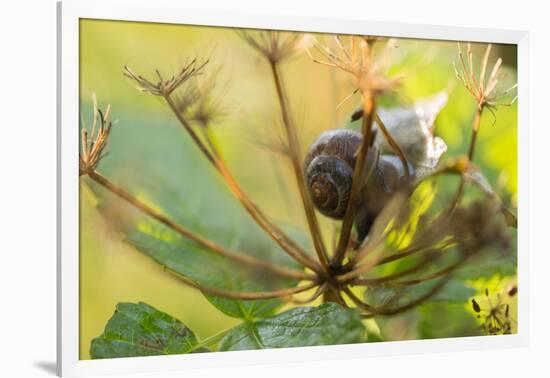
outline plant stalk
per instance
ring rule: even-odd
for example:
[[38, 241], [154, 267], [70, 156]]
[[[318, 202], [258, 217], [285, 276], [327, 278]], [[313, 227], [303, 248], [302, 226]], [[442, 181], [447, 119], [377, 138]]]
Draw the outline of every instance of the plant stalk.
[[232, 299], [251, 300], [261, 300], [286, 297], [306, 291], [318, 286], [319, 282], [312, 282], [305, 285], [285, 289], [270, 291], [247, 292], [245, 291], [235, 291], [216, 288], [202, 285], [184, 276], [168, 267], [164, 266], [164, 270], [174, 275], [179, 280], [189, 286], [211, 295], [221, 297]]
[[[432, 297], [440, 291], [445, 285], [449, 280], [451, 276], [448, 276], [444, 278], [427, 292], [421, 296], [410, 302], [403, 305], [391, 308], [382, 308], [376, 309], [366, 314], [361, 315], [364, 318], [369, 318], [373, 317], [377, 315], [394, 315], [403, 312], [407, 311], [417, 306]], [[395, 297], [389, 300], [393, 301]]]
[[377, 123], [379, 128], [383, 134], [386, 140], [400, 160], [402, 164], [406, 178], [409, 179], [410, 173], [408, 162], [400, 146], [387, 129], [385, 125], [379, 116], [377, 112], [375, 114], [375, 119]]
[[276, 62], [271, 61], [270, 65], [273, 78], [281, 111], [283, 123], [286, 131], [289, 143], [289, 151], [295, 175], [306, 216], [310, 232], [318, 258], [325, 271], [328, 272], [328, 255], [325, 247], [313, 204], [310, 197], [302, 167], [300, 147], [295, 126], [291, 117], [282, 79]]
[[255, 205], [244, 192], [231, 174], [224, 162], [217, 156], [209, 151], [194, 131], [190, 124], [180, 113], [169, 95], [166, 95], [165, 100], [185, 130], [189, 133], [208, 159], [225, 180], [231, 191], [237, 198], [256, 223], [290, 256], [303, 265], [318, 273], [322, 273], [323, 271], [319, 264], [314, 260], [278, 227], [269, 221], [265, 215]]
[[[469, 162], [472, 162], [474, 157], [475, 147], [480, 127], [482, 113], [485, 106], [481, 105], [477, 109], [472, 128], [470, 142], [468, 152], [468, 158]], [[466, 182], [463, 176], [461, 176], [460, 183], [449, 210], [449, 214], [453, 212], [461, 201], [464, 191]]]
[[356, 296], [349, 288], [349, 287], [345, 286], [343, 290], [350, 299], [360, 308], [367, 311], [372, 312], [377, 310], [372, 306], [366, 303]]
[[354, 221], [356, 206], [358, 202], [364, 176], [366, 159], [372, 137], [372, 127], [375, 111], [375, 96], [370, 92], [363, 92], [363, 117], [362, 132], [363, 136], [362, 143], [358, 152], [353, 174], [351, 192], [346, 211], [342, 225], [339, 241], [334, 255], [331, 264], [337, 266], [341, 264], [347, 250]]

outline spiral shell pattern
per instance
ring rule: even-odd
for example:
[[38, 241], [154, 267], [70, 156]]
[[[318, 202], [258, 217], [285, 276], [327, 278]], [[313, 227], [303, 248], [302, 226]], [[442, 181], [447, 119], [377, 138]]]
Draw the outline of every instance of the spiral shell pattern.
[[325, 215], [339, 220], [344, 217], [349, 199], [355, 162], [355, 154], [361, 143], [362, 135], [354, 130], [340, 129], [325, 132], [312, 144], [305, 160], [305, 170], [306, 178], [311, 197], [318, 210]]

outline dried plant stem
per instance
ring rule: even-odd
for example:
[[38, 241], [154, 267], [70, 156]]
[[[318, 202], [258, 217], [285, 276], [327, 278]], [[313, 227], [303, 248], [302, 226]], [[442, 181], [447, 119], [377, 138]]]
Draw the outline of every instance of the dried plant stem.
[[207, 146], [213, 155], [216, 155], [219, 159], [220, 155], [220, 154], [212, 137], [207, 126], [200, 126], [200, 129], [203, 135], [203, 137], [207, 144]]
[[336, 301], [338, 303], [343, 307], [346, 308], [350, 308], [349, 306], [342, 295], [339, 290], [335, 290], [334, 292]]
[[209, 161], [215, 166], [215, 160], [213, 155], [213, 151], [210, 151], [197, 134], [186, 119], [183, 116], [172, 99], [169, 93], [163, 96], [165, 100], [177, 118], [179, 122], [183, 125], [187, 132], [189, 134], [193, 141]]
[[356, 296], [349, 288], [350, 287], [344, 286], [343, 290], [348, 297], [360, 308], [367, 311], [372, 312], [377, 310], [372, 306], [366, 303]]
[[[408, 280], [396, 281], [395, 280], [417, 272], [421, 270], [429, 263], [434, 261], [429, 257], [409, 268], [405, 270], [382, 277], [373, 279], [356, 279], [349, 282], [354, 285], [367, 286], [376, 286], [382, 284], [395, 287], [415, 285], [441, 277], [454, 271], [468, 259], [469, 255], [463, 255], [462, 258], [442, 269], [424, 276]], [[436, 250], [432, 250], [434, 253]]]
[[194, 241], [206, 248], [225, 257], [242, 263], [254, 268], [261, 269], [265, 269], [282, 276], [304, 280], [315, 280], [317, 276], [301, 271], [287, 268], [268, 262], [264, 261], [237, 251], [224, 248], [213, 242], [194, 233], [178, 224], [156, 210], [140, 201], [128, 192], [110, 181], [98, 172], [96, 170], [88, 172], [88, 176], [93, 180], [109, 191], [149, 216], [172, 229], [186, 238]]
[[[432, 248], [417, 246], [413, 246], [401, 251], [401, 252], [382, 258], [380, 260], [371, 262], [360, 265], [356, 265], [353, 270], [336, 277], [339, 282], [351, 282], [349, 281], [357, 282], [358, 278], [361, 274], [365, 273], [374, 267], [386, 264], [412, 255], [418, 253], [425, 252], [423, 253], [432, 252], [436, 249]], [[447, 247], [452, 244], [451, 240], [450, 242], [446, 242], [437, 248], [437, 250], [443, 250]]]
[[278, 298], [282, 298], [303, 292], [311, 289], [318, 285], [318, 282], [312, 282], [305, 285], [280, 290], [270, 291], [247, 292], [245, 291], [234, 291], [210, 287], [198, 283], [165, 266], [164, 265], [164, 270], [174, 275], [179, 280], [185, 284], [201, 291], [204, 293], [225, 298], [247, 300], [257, 300]]
[[402, 150], [399, 145], [392, 136], [377, 113], [375, 113], [375, 119], [377, 123], [379, 128], [383, 134], [385, 138], [388, 143], [400, 160], [403, 166], [403, 167], [407, 180], [410, 176], [410, 172], [408, 162]]
[[[468, 152], [468, 158], [469, 162], [473, 161], [475, 149], [476, 142], [480, 127], [482, 113], [485, 106], [481, 105], [477, 109], [472, 128], [470, 142]], [[461, 201], [464, 192], [466, 181], [463, 175], [460, 180], [459, 186], [449, 209], [449, 213], [453, 212]]]
[[273, 78], [281, 111], [283, 123], [287, 134], [288, 142], [289, 152], [303, 205], [305, 212], [310, 232], [318, 258], [325, 271], [328, 272], [328, 256], [315, 212], [308, 190], [302, 166], [300, 148], [296, 128], [291, 117], [286, 95], [278, 65], [275, 61], [270, 61], [270, 65]]
[[359, 199], [360, 190], [362, 186], [362, 181], [364, 177], [366, 160], [372, 137], [372, 127], [375, 111], [375, 95], [367, 91], [363, 93], [363, 110], [364, 114], [362, 128], [363, 140], [357, 155], [355, 166], [353, 174], [350, 198], [348, 202], [340, 234], [339, 242], [331, 263], [336, 266], [340, 265], [344, 257], [348, 247], [355, 216], [356, 205]]
[[350, 308], [349, 307], [344, 298], [341, 294], [340, 290], [342, 289], [339, 287], [332, 286], [327, 284], [327, 287], [323, 294], [323, 303], [332, 302], [339, 303], [342, 307], [346, 308]]
[[[410, 302], [403, 305], [391, 308], [387, 308], [386, 306], [381, 307], [362, 315], [364, 319], [365, 318], [370, 318], [377, 315], [394, 315], [403, 312], [407, 311], [417, 306], [432, 297], [440, 291], [449, 280], [452, 276], [448, 275], [435, 285], [427, 292], [421, 296]], [[390, 302], [394, 300], [393, 297]]]
[[[413, 246], [408, 248], [407, 248], [398, 253], [385, 257], [376, 262], [375, 266], [383, 265], [394, 261], [399, 259], [404, 258], [417, 253], [423, 252], [427, 252], [434, 249], [432, 248], [428, 248], [424, 246]], [[443, 250], [450, 246], [454, 244], [452, 240], [448, 241], [441, 243], [443, 244], [437, 247], [438, 250]], [[433, 226], [437, 226], [434, 223]]]
[[234, 328], [232, 327], [231, 327], [219, 332], [202, 340], [191, 348], [188, 352], [192, 352], [202, 348], [210, 346], [218, 342], [229, 332]]
[[480, 128], [481, 118], [483, 110], [483, 106], [481, 106], [476, 112], [476, 113], [473, 125], [472, 130], [469, 148], [468, 153], [468, 157], [470, 161], [473, 161], [474, 156], [474, 152], [478, 134]]
[[306, 304], [311, 302], [318, 298], [320, 296], [327, 290], [328, 285], [325, 281], [325, 283], [321, 284], [311, 296], [303, 300], [299, 299], [292, 299], [292, 303], [300, 305]]
[[414, 279], [400, 281], [391, 283], [392, 286], [407, 286], [419, 284], [425, 282], [447, 275], [455, 270], [467, 260], [468, 254], [465, 257], [450, 265], [438, 271], [425, 276]]
[[335, 288], [331, 286], [327, 286], [327, 289], [324, 291], [323, 296], [323, 303], [331, 302], [335, 302], [341, 304], [342, 300], [339, 296], [338, 293], [338, 289]]
[[278, 227], [268, 220], [261, 210], [260, 211], [244, 192], [231, 174], [224, 162], [216, 154], [209, 151], [194, 131], [190, 124], [180, 113], [170, 96], [164, 96], [165, 100], [181, 124], [199, 146], [201, 150], [225, 180], [232, 193], [234, 194], [255, 222], [279, 244], [283, 250], [298, 262], [318, 273], [322, 273], [323, 271], [319, 264], [314, 260]]
[[418, 263], [407, 269], [381, 277], [377, 278], [367, 279], [355, 279], [349, 282], [354, 285], [367, 286], [376, 286], [381, 285], [417, 272], [423, 269], [428, 263], [433, 262], [432, 258], [425, 258]]

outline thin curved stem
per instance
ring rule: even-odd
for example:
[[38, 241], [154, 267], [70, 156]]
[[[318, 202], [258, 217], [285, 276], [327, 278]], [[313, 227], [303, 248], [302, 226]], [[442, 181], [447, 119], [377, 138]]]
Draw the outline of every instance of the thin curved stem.
[[484, 106], [481, 106], [476, 113], [472, 129], [471, 136], [468, 153], [468, 157], [470, 161], [473, 161], [475, 149], [476, 142], [480, 127], [481, 118]]
[[187, 352], [188, 353], [189, 353], [204, 347], [209, 346], [217, 342], [222, 338], [230, 331], [235, 327], [231, 327], [224, 330], [206, 338], [200, 341]]
[[271, 61], [270, 65], [273, 78], [281, 111], [283, 123], [288, 137], [289, 154], [292, 162], [294, 172], [305, 212], [308, 225], [315, 249], [319, 260], [325, 271], [328, 271], [328, 255], [323, 240], [316, 214], [307, 187], [306, 181], [302, 167], [300, 147], [295, 126], [291, 117], [282, 79], [276, 62]]
[[223, 161], [217, 156], [209, 151], [194, 131], [190, 124], [181, 114], [177, 109], [175, 104], [169, 95], [163, 97], [185, 130], [189, 133], [208, 159], [225, 180], [232, 193], [236, 196], [245, 209], [253, 219], [272, 239], [276, 241], [283, 250], [298, 262], [318, 273], [322, 273], [323, 271], [319, 264], [314, 260], [278, 227], [268, 220], [261, 210], [252, 202], [236, 181]]
[[342, 225], [339, 241], [334, 255], [332, 260], [332, 264], [337, 265], [341, 264], [347, 250], [353, 225], [355, 216], [356, 205], [358, 201], [364, 175], [366, 159], [372, 137], [372, 126], [375, 110], [375, 96], [369, 92], [363, 92], [363, 118], [362, 133], [363, 137], [361, 146], [357, 154], [355, 166], [353, 174], [351, 191], [344, 218]]
[[[381, 277], [377, 278], [369, 279], [354, 279], [349, 282], [354, 285], [367, 286], [374, 286], [378, 285], [385, 284], [396, 279], [401, 278], [419, 271], [424, 267], [431, 261], [430, 257], [423, 259], [418, 263], [407, 269]], [[394, 283], [389, 283], [392, 285]]]
[[217, 148], [211, 135], [210, 136], [208, 125], [202, 125], [201, 124], [200, 129], [203, 135], [204, 140], [206, 140], [207, 145], [212, 154], [220, 158], [220, 154]]
[[251, 300], [257, 300], [279, 298], [285, 297], [300, 293], [311, 289], [319, 284], [318, 282], [312, 282], [308, 284], [291, 288], [272, 291], [260, 291], [256, 292], [236, 291], [221, 289], [202, 285], [182, 275], [169, 267], [164, 266], [164, 270], [174, 275], [179, 280], [189, 286], [211, 295], [232, 299]]
[[87, 176], [109, 191], [149, 216], [172, 229], [184, 237], [194, 241], [206, 248], [225, 257], [245, 264], [251, 267], [270, 270], [274, 273], [287, 277], [305, 280], [315, 280], [317, 276], [302, 271], [283, 267], [266, 261], [260, 260], [256, 258], [240, 252], [224, 248], [213, 242], [187, 229], [153, 208], [140, 201], [128, 192], [115, 184], [96, 171], [90, 171]]
[[447, 276], [438, 283], [427, 292], [421, 296], [414, 300], [406, 304], [392, 308], [386, 309], [382, 308], [376, 309], [369, 313], [361, 315], [364, 318], [368, 318], [379, 315], [394, 315], [411, 309], [417, 306], [432, 297], [440, 291], [448, 281], [451, 276]]
[[395, 282], [391, 283], [392, 286], [407, 286], [414, 285], [429, 281], [443, 276], [448, 274], [452, 272], [456, 269], [466, 261], [467, 257], [466, 257], [450, 265], [445, 268], [431, 274], [421, 277], [414, 279]]
[[[362, 274], [377, 266], [383, 265], [392, 262], [412, 255], [416, 253], [424, 252], [428, 252], [435, 249], [432, 247], [428, 248], [423, 246], [418, 246], [416, 247], [411, 247], [399, 253], [386, 257], [374, 262], [355, 266], [354, 269], [344, 274], [337, 276], [337, 280], [340, 282], [348, 282], [358, 277]], [[444, 244], [438, 248], [440, 250], [445, 248], [452, 244], [450, 242]]]
[[334, 296], [337, 303], [339, 303], [342, 307], [346, 308], [350, 308], [341, 294], [339, 290], [335, 290], [334, 292]]
[[386, 257], [379, 260], [375, 265], [376, 266], [382, 265], [401, 259], [422, 251], [426, 249], [427, 248], [422, 247], [418, 247], [416, 248], [410, 248], [403, 251]]
[[317, 288], [317, 289], [310, 297], [303, 300], [298, 299], [294, 299], [293, 298], [292, 303], [301, 305], [309, 303], [313, 301], [323, 294], [327, 289], [328, 285], [326, 282], [322, 284]]
[[350, 299], [360, 308], [364, 310], [369, 311], [371, 312], [376, 310], [376, 308], [372, 306], [371, 306], [364, 302], [353, 293], [348, 287], [344, 287], [343, 290]]
[[410, 176], [410, 172], [408, 162], [402, 150], [397, 142], [392, 136], [381, 119], [378, 113], [376, 111], [375, 115], [375, 119], [377, 123], [379, 128], [382, 132], [385, 138], [388, 143], [400, 160], [403, 166], [403, 167], [407, 180]]
[[[485, 106], [480, 105], [476, 113], [472, 127], [470, 142], [468, 152], [468, 158], [469, 162], [473, 161], [475, 149], [476, 142], [480, 127], [482, 113]], [[466, 182], [465, 178], [461, 175], [460, 183], [449, 210], [449, 213], [452, 213], [456, 208], [460, 202], [464, 193], [465, 186]]]

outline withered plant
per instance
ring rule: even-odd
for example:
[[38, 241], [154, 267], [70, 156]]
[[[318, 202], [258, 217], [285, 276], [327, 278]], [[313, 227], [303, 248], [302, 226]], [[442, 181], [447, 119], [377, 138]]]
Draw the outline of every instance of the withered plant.
[[[145, 304], [120, 304], [103, 334], [92, 342], [91, 353], [94, 358], [207, 351], [216, 343], [218, 350], [228, 350], [362, 342], [374, 340], [374, 333], [365, 331], [365, 319], [391, 316], [404, 313], [436, 298], [452, 296], [456, 291], [444, 291], [450, 286], [455, 289], [463, 268], [509, 253], [512, 248], [506, 226], [517, 226], [515, 216], [504, 205], [474, 162], [474, 152], [482, 114], [486, 109], [494, 114], [499, 100], [516, 87], [498, 92], [500, 58], [487, 77], [491, 45], [482, 59], [479, 77], [474, 74], [473, 54], [469, 44], [466, 57], [459, 51], [460, 69], [456, 69], [456, 76], [475, 99], [477, 107], [467, 154], [438, 163], [444, 148], [434, 152], [443, 143], [434, 136], [432, 113], [431, 128], [409, 125], [410, 130], [393, 127], [377, 103], [380, 96], [397, 91], [405, 76], [388, 76], [392, 50], [398, 41], [361, 36], [336, 36], [325, 45], [309, 37], [305, 47], [303, 34], [272, 31], [238, 31], [240, 38], [259, 54], [269, 68], [271, 84], [275, 93], [284, 137], [279, 153], [292, 167], [312, 246], [307, 248], [271, 217], [243, 189], [226, 162], [210, 129], [224, 107], [222, 99], [211, 96], [220, 68], [210, 70], [208, 61], [191, 60], [177, 73], [167, 78], [157, 69], [155, 79], [149, 79], [124, 66], [124, 75], [142, 92], [161, 98], [195, 144], [251, 218], [291, 260], [285, 260], [247, 251], [212, 240], [177, 222], [156, 206], [148, 204], [98, 171], [112, 129], [109, 106], [103, 113], [95, 104], [91, 132], [83, 125], [80, 159], [80, 173], [170, 230], [171, 235], [134, 229], [126, 233], [126, 239], [183, 283], [199, 290], [215, 305], [227, 314], [246, 319], [242, 325], [199, 342], [191, 331], [175, 319]], [[341, 132], [342, 137], [355, 140], [348, 159], [352, 179], [343, 198], [333, 198], [323, 191], [330, 185], [326, 180], [312, 186], [306, 156], [302, 149], [281, 67], [305, 49], [314, 63], [350, 74], [355, 84], [354, 94], [360, 97], [360, 109], [352, 118], [361, 121], [360, 132]], [[448, 209], [434, 213], [422, 208], [443, 174], [460, 176], [460, 183]], [[337, 221], [337, 238], [334, 246], [328, 246], [319, 221], [320, 202], [328, 203], [333, 200], [343, 207]], [[204, 266], [204, 278], [188, 256], [204, 253], [218, 257], [208, 261], [231, 267], [234, 280], [243, 279], [250, 283], [229, 287], [216, 279], [217, 265]], [[395, 185], [383, 188], [380, 199], [368, 192], [380, 175], [389, 174], [380, 166], [386, 158], [392, 172], [400, 172]], [[467, 183], [478, 187], [482, 195], [465, 204], [462, 197]], [[333, 153], [328, 146], [319, 142], [307, 154]], [[232, 309], [235, 303], [250, 310], [245, 316]], [[277, 311], [284, 302], [292, 308], [284, 312]], [[311, 302], [324, 302], [318, 307], [304, 306]], [[430, 158], [429, 169], [419, 169]], [[457, 300], [467, 304], [469, 300], [458, 295]], [[422, 149], [422, 159], [412, 152]], [[492, 322], [488, 333], [497, 332]], [[378, 202], [375, 211], [368, 201]], [[505, 334], [511, 328], [501, 327]]]

